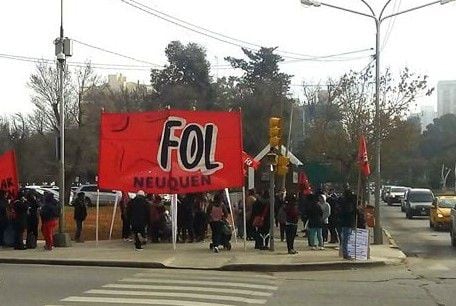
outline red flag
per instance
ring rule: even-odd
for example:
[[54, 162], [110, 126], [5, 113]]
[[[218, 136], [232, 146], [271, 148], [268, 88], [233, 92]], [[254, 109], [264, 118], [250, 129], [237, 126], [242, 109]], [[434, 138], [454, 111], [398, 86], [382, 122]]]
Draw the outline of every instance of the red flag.
[[358, 163], [360, 168], [360, 172], [365, 176], [369, 176], [371, 172], [368, 160], [367, 148], [366, 141], [364, 135], [362, 135], [360, 139], [358, 154]]
[[134, 191], [143, 190], [150, 193], [164, 193], [177, 194], [208, 191], [243, 186], [244, 181], [242, 159], [233, 157], [242, 155], [241, 117], [239, 112], [216, 112], [166, 110], [155, 112], [133, 113], [102, 113], [100, 136], [99, 173], [99, 188]]
[[0, 189], [7, 191], [15, 198], [17, 195], [19, 189], [19, 185], [17, 175], [16, 159], [14, 149], [6, 152], [0, 156]]
[[242, 151], [242, 158], [243, 162], [246, 167], [251, 167], [255, 169], [255, 170], [259, 168], [260, 162], [256, 160], [247, 153], [244, 151]]

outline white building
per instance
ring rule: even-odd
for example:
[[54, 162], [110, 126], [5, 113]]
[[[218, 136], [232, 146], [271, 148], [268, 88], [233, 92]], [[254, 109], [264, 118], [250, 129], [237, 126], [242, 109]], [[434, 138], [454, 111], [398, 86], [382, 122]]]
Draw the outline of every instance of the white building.
[[126, 76], [125, 76], [120, 73], [118, 74], [108, 75], [108, 84], [110, 88], [114, 91], [119, 91], [123, 89], [131, 90], [135, 89], [139, 86], [144, 86], [148, 89], [152, 89], [150, 85], [145, 85], [133, 82], [127, 82], [127, 80]]
[[449, 113], [456, 114], [456, 80], [451, 81], [439, 81], [437, 87], [437, 92], [438, 100], [437, 109], [438, 117], [442, 116]]

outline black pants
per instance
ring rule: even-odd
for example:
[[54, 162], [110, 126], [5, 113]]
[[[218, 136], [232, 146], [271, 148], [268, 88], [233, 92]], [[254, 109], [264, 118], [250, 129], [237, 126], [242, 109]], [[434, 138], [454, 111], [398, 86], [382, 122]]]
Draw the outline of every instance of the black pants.
[[255, 249], [258, 249], [267, 248], [269, 244], [269, 231], [255, 230], [254, 234], [255, 242]]
[[330, 233], [330, 242], [333, 243], [338, 243], [339, 241], [338, 233], [334, 224], [330, 222], [328, 225], [328, 229]]
[[287, 224], [285, 227], [286, 237], [287, 247], [288, 251], [293, 250], [294, 250], [294, 241], [296, 236], [297, 230], [297, 224]]
[[154, 242], [159, 242], [160, 227], [160, 223], [154, 223], [156, 222], [152, 223], [148, 226], [148, 233], [151, 241]]
[[326, 242], [328, 241], [328, 224], [323, 224], [322, 229], [322, 233], [323, 241]]
[[143, 238], [146, 236], [145, 233], [145, 226], [133, 226], [132, 228], [134, 236], [135, 242], [135, 248], [140, 249], [142, 248], [142, 243], [140, 239], [139, 240], [139, 235], [140, 233]]
[[280, 240], [283, 241], [284, 241], [285, 237], [286, 225], [282, 223], [279, 223], [280, 236]]
[[75, 241], [80, 241], [80, 240], [82, 229], [83, 220], [75, 220], [76, 224], [76, 228], [75, 237]]
[[27, 223], [27, 234], [33, 233], [35, 237], [38, 237], [38, 219], [32, 219], [34, 220], [29, 220]]
[[122, 215], [122, 238], [125, 239], [130, 237], [131, 233], [130, 223], [128, 217], [124, 215]]
[[3, 246], [4, 244], [4, 232], [6, 227], [6, 223], [4, 226], [4, 224], [0, 224], [0, 246]]
[[216, 221], [210, 223], [212, 234], [212, 245], [215, 247], [221, 245], [222, 241], [222, 228], [223, 224], [222, 221]]
[[24, 242], [23, 241], [25, 229], [25, 226], [21, 225], [15, 225], [14, 229], [15, 241], [14, 247], [17, 249], [21, 249], [25, 248]]

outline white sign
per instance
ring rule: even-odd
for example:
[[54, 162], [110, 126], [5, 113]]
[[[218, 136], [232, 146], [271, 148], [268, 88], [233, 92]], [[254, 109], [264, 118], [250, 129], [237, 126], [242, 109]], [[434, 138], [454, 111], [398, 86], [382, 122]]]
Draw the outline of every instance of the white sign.
[[297, 172], [293, 172], [293, 183], [297, 184], [298, 182], [298, 173]]
[[357, 260], [367, 260], [368, 258], [369, 235], [369, 231], [366, 229], [361, 229], [357, 229], [352, 231], [350, 237], [349, 235], [348, 248], [347, 246], [348, 256], [349, 256]]

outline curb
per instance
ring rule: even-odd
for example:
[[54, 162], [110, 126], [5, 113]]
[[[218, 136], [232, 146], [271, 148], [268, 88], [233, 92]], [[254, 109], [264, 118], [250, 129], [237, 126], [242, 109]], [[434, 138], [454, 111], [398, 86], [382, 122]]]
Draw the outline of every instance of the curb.
[[400, 250], [399, 246], [397, 244], [390, 233], [389, 232], [389, 231], [384, 228], [383, 227], [383, 231], [386, 236], [387, 236], [390, 246], [390, 247], [395, 248]]
[[259, 272], [281, 272], [304, 271], [344, 270], [351, 269], [370, 268], [388, 265], [385, 261], [380, 260], [372, 261], [354, 261], [348, 262], [344, 261], [311, 263], [287, 264], [229, 264], [218, 267], [190, 267], [168, 266], [158, 262], [139, 262], [117, 261], [72, 260], [48, 259], [31, 259], [9, 258], [0, 258], [0, 263], [7, 264], [49, 265], [72, 266], [99, 267], [139, 268], [156, 269], [171, 269], [221, 271], [236, 271]]

